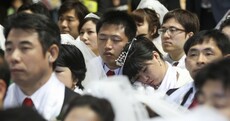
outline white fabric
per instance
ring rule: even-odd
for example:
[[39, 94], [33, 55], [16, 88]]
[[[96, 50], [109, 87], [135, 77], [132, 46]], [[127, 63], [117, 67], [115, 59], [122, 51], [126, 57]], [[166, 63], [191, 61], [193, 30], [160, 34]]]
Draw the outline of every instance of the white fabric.
[[113, 76], [111, 77], [105, 78], [102, 80], [95, 80], [90, 82], [85, 88], [86, 94], [90, 94], [97, 97], [107, 99], [111, 104], [113, 108], [113, 110], [115, 114], [115, 120], [113, 121], [142, 121], [147, 119], [148, 118], [148, 114], [145, 108], [134, 96], [135, 92], [132, 87], [128, 80], [128, 78], [124, 76]]
[[156, 113], [161, 117], [164, 118], [169, 118], [182, 117], [184, 114], [189, 112], [189, 110], [175, 103], [172, 103], [165, 100], [165, 96], [166, 97], [168, 96], [164, 94], [166, 93], [156, 92], [149, 95], [137, 94], [136, 97], [137, 99], [145, 104]]
[[168, 53], [165, 57], [164, 55], [164, 60], [165, 60], [171, 64], [171, 65], [176, 62], [179, 62], [177, 66], [178, 67], [182, 69], [186, 69], [187, 70], [185, 65], [185, 61], [186, 55], [183, 55], [179, 61], [176, 61], [172, 60], [170, 56], [169, 55]]
[[163, 50], [162, 45], [161, 37], [159, 35], [158, 37], [152, 40], [152, 41], [157, 48], [161, 53], [163, 56], [163, 57], [167, 55], [167, 53]]
[[[188, 77], [190, 77], [189, 73], [184, 72], [183, 70], [177, 67], [174, 67], [170, 65], [170, 64], [166, 62], [166, 63], [168, 66], [168, 68], [164, 77], [161, 84], [157, 90], [160, 91], [164, 93], [170, 89], [175, 88], [177, 88], [186, 84], [190, 82], [191, 82], [191, 78]], [[134, 84], [134, 87], [140, 92], [145, 94], [150, 95], [153, 93], [154, 93], [155, 89], [152, 87], [148, 85], [144, 85], [137, 82], [137, 83]]]
[[160, 22], [162, 23], [164, 15], [168, 12], [167, 8], [163, 5], [157, 0], [141, 0], [137, 8], [137, 9], [142, 8], [148, 8], [154, 10], [158, 13], [160, 17], [158, 18], [160, 18]]
[[93, 58], [96, 57], [96, 56], [90, 48], [86, 45], [85, 44], [85, 43], [80, 40], [80, 37], [79, 37], [75, 40], [71, 35], [67, 34], [61, 34], [61, 43], [64, 44], [69, 44], [74, 45], [79, 48], [79, 49], [82, 53], [84, 57], [85, 61], [86, 62], [87, 62]]
[[5, 38], [3, 32], [4, 29], [2, 25], [0, 25], [0, 48], [4, 50], [5, 50]]
[[[97, 57], [96, 57], [92, 59], [88, 62], [86, 64], [87, 69], [86, 76], [83, 82], [82, 83], [83, 86], [86, 86], [89, 81], [98, 80], [102, 79], [107, 77], [106, 73], [108, 73], [106, 72], [110, 70], [109, 69], [104, 63], [101, 57], [99, 56]], [[122, 75], [122, 68], [118, 68], [114, 70], [116, 76], [117, 75]]]
[[167, 99], [168, 101], [173, 102], [180, 105], [182, 102], [184, 97], [191, 88], [193, 88], [193, 92], [191, 93], [183, 106], [187, 108], [190, 106], [195, 96], [196, 90], [193, 82], [191, 82], [181, 87], [171, 94]]
[[210, 107], [205, 107], [204, 106], [196, 108], [189, 113], [185, 114], [181, 117], [177, 117], [163, 118], [157, 118], [149, 120], [144, 120], [147, 121], [228, 121], [228, 119], [221, 114], [216, 110]]
[[25, 95], [22, 91], [17, 84], [14, 83], [9, 86], [6, 97], [4, 101], [4, 108], [7, 108], [21, 106], [23, 101], [26, 97], [30, 97], [32, 100], [36, 109], [45, 119], [50, 120], [55, 119], [60, 113], [64, 100], [65, 91], [65, 87], [64, 84], [59, 81], [54, 73], [53, 73], [50, 78], [46, 83], [30, 96]]

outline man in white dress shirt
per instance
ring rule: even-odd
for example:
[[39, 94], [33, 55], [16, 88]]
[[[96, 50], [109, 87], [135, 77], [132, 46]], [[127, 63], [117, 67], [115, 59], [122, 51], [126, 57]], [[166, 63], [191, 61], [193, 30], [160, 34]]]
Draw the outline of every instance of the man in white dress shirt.
[[185, 65], [184, 61], [185, 57], [185, 54], [183, 50], [184, 43], [188, 40], [187, 39], [194, 35], [194, 34], [198, 32], [199, 28], [199, 21], [197, 16], [188, 11], [180, 9], [175, 9], [166, 13], [163, 19], [163, 22], [160, 29], [157, 31], [161, 34], [162, 44], [163, 50], [169, 54], [165, 57], [165, 59], [166, 61], [175, 66], [185, 69]]
[[20, 13], [9, 18], [5, 27], [5, 34], [6, 40], [5, 44], [6, 48], [5, 55], [6, 61], [8, 62], [11, 74], [11, 78], [14, 82], [8, 89], [6, 97], [4, 101], [4, 108], [16, 107], [24, 105], [34, 108], [46, 119], [49, 120], [55, 119], [60, 113], [62, 109], [64, 103], [66, 103], [69, 97], [68, 95], [74, 96], [75, 93], [68, 90], [57, 78], [53, 71], [55, 67], [55, 61], [58, 57], [60, 41], [60, 32], [57, 25], [51, 20], [43, 15], [33, 14]]
[[137, 30], [136, 25], [134, 21], [131, 16], [124, 12], [114, 10], [106, 13], [102, 16], [97, 24], [96, 31], [97, 29], [98, 39], [97, 38], [99, 53], [100, 56], [95, 58], [88, 62], [87, 67], [86, 80], [89, 81], [93, 79], [100, 79], [107, 76], [116, 75], [121, 75], [122, 73], [122, 68], [121, 68], [117, 65], [116, 64], [115, 60], [117, 59], [126, 43], [130, 42], [135, 36]]

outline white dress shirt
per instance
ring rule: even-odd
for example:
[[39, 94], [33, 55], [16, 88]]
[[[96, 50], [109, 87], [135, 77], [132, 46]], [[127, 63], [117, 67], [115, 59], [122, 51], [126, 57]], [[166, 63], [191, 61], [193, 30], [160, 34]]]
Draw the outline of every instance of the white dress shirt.
[[53, 72], [50, 78], [46, 83], [30, 96], [25, 95], [17, 84], [14, 83], [9, 86], [6, 97], [4, 101], [4, 108], [16, 107], [21, 106], [25, 98], [27, 97], [31, 98], [37, 111], [47, 120], [52, 120], [54, 119], [60, 114], [62, 106], [64, 101], [65, 91], [65, 87], [63, 83], [59, 81], [54, 73]]
[[183, 55], [179, 61], [176, 61], [172, 60], [170, 56], [169, 55], [168, 53], [165, 57], [164, 55], [164, 60], [168, 62], [172, 65], [176, 62], [179, 62], [176, 67], [178, 67], [182, 69], [186, 69], [185, 65], [185, 61], [186, 55]]
[[[104, 63], [101, 57], [99, 56], [97, 57], [96, 57], [92, 59], [88, 62], [86, 64], [87, 69], [86, 76], [83, 82], [82, 81], [83, 86], [86, 86], [89, 81], [98, 80], [100, 80], [104, 78], [107, 78], [107, 74], [106, 76], [107, 71], [109, 71], [109, 69]], [[115, 75], [122, 75], [122, 68], [118, 68], [112, 71], [116, 72], [115, 73]]]

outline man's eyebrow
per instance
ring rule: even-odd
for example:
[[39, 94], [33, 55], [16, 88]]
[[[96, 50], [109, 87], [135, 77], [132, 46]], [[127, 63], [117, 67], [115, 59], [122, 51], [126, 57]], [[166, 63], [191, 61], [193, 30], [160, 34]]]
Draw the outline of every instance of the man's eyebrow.
[[199, 50], [195, 48], [191, 48], [191, 50], [190, 48], [188, 52], [195, 52]]
[[23, 45], [31, 45], [32, 47], [32, 43], [28, 41], [24, 40], [25, 41], [22, 41], [18, 44]]
[[12, 45], [12, 42], [8, 40], [5, 42], [5, 46], [10, 45]]

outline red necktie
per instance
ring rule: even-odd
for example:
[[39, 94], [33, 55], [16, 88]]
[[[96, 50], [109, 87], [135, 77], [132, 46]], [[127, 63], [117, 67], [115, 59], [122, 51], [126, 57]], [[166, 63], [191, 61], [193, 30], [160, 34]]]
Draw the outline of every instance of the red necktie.
[[197, 106], [198, 105], [198, 101], [196, 96], [195, 96], [191, 104], [188, 108], [189, 109], [191, 109]]
[[115, 75], [115, 72], [110, 70], [106, 73], [107, 76], [111, 76]]
[[23, 102], [23, 106], [32, 107], [34, 106], [33, 101], [29, 98], [25, 98]]

